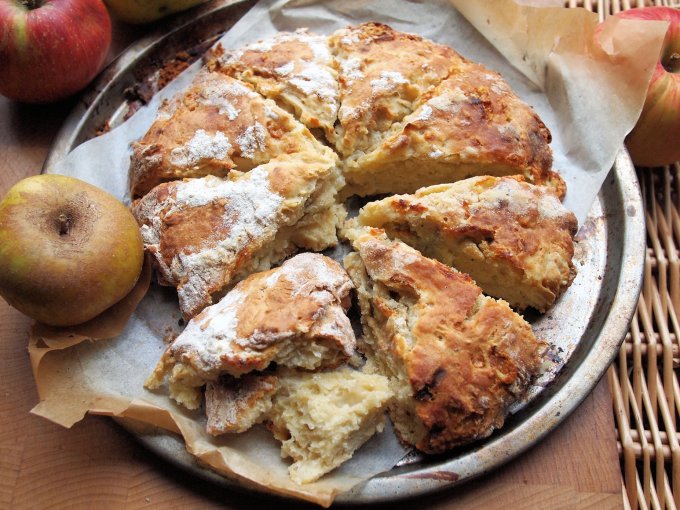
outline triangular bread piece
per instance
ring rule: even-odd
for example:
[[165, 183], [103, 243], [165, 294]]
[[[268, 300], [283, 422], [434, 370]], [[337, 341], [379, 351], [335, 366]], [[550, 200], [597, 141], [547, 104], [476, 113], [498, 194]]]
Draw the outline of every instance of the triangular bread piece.
[[332, 65], [332, 59], [325, 36], [313, 34], [303, 28], [293, 33], [282, 32], [268, 38], [235, 50], [216, 50], [208, 59], [208, 66], [253, 85], [260, 94], [275, 101], [283, 108], [291, 112], [310, 129], [320, 128], [327, 137], [332, 136], [338, 108], [338, 88], [336, 72]]
[[282, 154], [292, 154], [303, 151], [319, 153], [330, 159], [335, 157], [330, 150], [318, 143], [308, 129], [272, 101], [265, 99], [245, 84], [225, 75], [204, 70], [197, 76], [189, 89], [162, 107], [152, 125], [142, 139], [134, 143], [130, 169], [130, 184], [132, 197], [140, 197], [162, 182], [207, 175], [226, 176], [230, 170], [248, 171]]
[[231, 172], [227, 179], [209, 176], [198, 179], [160, 184], [134, 205], [133, 212], [140, 225], [146, 251], [153, 256], [163, 284], [177, 286], [181, 311], [185, 318], [192, 317], [223, 294], [230, 286], [251, 273], [267, 269], [299, 249], [304, 248], [320, 251], [337, 243], [336, 228], [345, 217], [344, 207], [336, 202], [336, 194], [342, 183], [336, 164], [311, 153], [302, 153], [292, 156], [281, 156], [246, 173]]
[[354, 353], [356, 340], [349, 320], [344, 312], [348, 308], [352, 284], [347, 274], [337, 262], [320, 254], [304, 253], [292, 258], [276, 269], [254, 274], [239, 283], [216, 304], [208, 307], [190, 321], [185, 329], [166, 350], [146, 384], [149, 389], [159, 388], [168, 377], [170, 397], [194, 410], [201, 402], [200, 388], [208, 382], [215, 382], [224, 374], [237, 377], [253, 372], [265, 370], [274, 362], [280, 367], [301, 368], [309, 370], [335, 367], [347, 361]]
[[539, 372], [544, 344], [536, 339], [529, 324], [504, 302], [483, 296], [470, 277], [434, 260], [425, 257], [400, 241], [390, 241], [381, 229], [357, 228], [348, 232], [356, 252], [346, 256], [345, 265], [357, 289], [364, 331], [362, 348], [382, 373], [388, 376], [395, 398], [390, 408], [390, 415], [400, 438], [423, 452], [441, 453], [457, 445], [488, 436], [495, 429], [502, 426], [511, 405], [525, 396], [533, 376]]
[[421, 188], [414, 195], [395, 195], [382, 200], [369, 203], [361, 209], [358, 219], [360, 225], [383, 228], [389, 237], [399, 239], [431, 257], [470, 275], [486, 294], [501, 298], [520, 310], [530, 307], [544, 313], [570, 285], [576, 273], [572, 260], [574, 252], [573, 238], [577, 230], [577, 220], [547, 188], [526, 183], [510, 177], [474, 177], [454, 183]]
[[442, 183], [447, 183], [478, 175], [521, 175], [534, 184], [550, 185], [560, 197], [565, 194], [565, 185], [561, 178], [551, 170], [552, 158], [550, 133], [533, 109], [519, 99], [500, 75], [478, 64], [467, 62], [460, 66], [415, 106], [414, 111], [392, 126], [381, 143], [370, 150], [348, 159], [345, 163], [345, 177], [349, 186], [344, 194], [368, 195], [386, 193], [411, 193], [421, 187]]

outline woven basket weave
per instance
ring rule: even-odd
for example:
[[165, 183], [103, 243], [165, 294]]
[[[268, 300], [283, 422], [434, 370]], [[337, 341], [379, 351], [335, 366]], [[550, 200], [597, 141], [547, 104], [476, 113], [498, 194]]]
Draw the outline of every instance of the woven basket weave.
[[[643, 289], [634, 318], [616, 361], [610, 367], [607, 374], [615, 415], [619, 451], [623, 476], [624, 508], [677, 509], [680, 505], [680, 450], [678, 424], [680, 409], [680, 387], [676, 370], [680, 363], [680, 214], [680, 162], [664, 168], [638, 168], [637, 172], [645, 204], [647, 233], [647, 250]], [[564, 3], [570, 7], [582, 7], [598, 13], [600, 19], [625, 9], [650, 5], [666, 5], [679, 8], [679, 1], [571, 0]]]

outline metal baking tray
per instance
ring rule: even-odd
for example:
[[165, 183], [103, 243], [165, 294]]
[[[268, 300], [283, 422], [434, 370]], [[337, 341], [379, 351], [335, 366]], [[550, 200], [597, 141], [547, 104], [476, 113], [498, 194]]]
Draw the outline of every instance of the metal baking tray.
[[[390, 471], [374, 477], [338, 497], [335, 501], [345, 503], [374, 503], [422, 495], [454, 486], [486, 473], [519, 455], [541, 440], [567, 417], [593, 389], [614, 358], [623, 340], [636, 307], [641, 287], [645, 252], [644, 210], [634, 168], [626, 151], [622, 149], [577, 237], [575, 260], [579, 275], [570, 289], [546, 315], [527, 316], [539, 337], [549, 337], [559, 331], [566, 343], [552, 353], [557, 366], [544, 386], [535, 391], [529, 402], [517, 407], [502, 429], [486, 439], [435, 457], [413, 455], [406, 458]], [[131, 46], [106, 68], [70, 114], [54, 141], [44, 165], [47, 170], [78, 145], [119, 124], [150, 97], [173, 70], [198, 58], [219, 36], [230, 28], [255, 2], [251, 1], [217, 0], [172, 21]], [[143, 434], [129, 427], [136, 438], [164, 459], [200, 477], [232, 489], [243, 487], [203, 467], [186, 451], [182, 439], [170, 434]]]

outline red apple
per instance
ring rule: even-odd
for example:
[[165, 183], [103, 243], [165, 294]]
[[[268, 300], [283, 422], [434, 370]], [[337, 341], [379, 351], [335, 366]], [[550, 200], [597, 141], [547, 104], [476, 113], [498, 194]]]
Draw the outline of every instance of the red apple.
[[650, 20], [666, 20], [670, 22], [656, 68], [651, 79], [641, 115], [635, 127], [626, 139], [626, 145], [634, 163], [640, 166], [663, 166], [680, 160], [680, 10], [668, 7], [647, 7], [627, 10], [616, 15], [622, 18]]
[[101, 0], [0, 0], [0, 94], [19, 101], [28, 102], [49, 102], [67, 97], [77, 92], [90, 82], [102, 67], [111, 42], [111, 23], [107, 10]]

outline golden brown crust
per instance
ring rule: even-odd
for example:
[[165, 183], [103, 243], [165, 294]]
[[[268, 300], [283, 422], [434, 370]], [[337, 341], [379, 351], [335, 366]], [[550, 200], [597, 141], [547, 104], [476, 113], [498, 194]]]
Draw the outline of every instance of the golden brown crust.
[[[349, 295], [352, 284], [347, 274], [338, 263], [320, 254], [303, 253], [288, 260], [279, 268], [254, 274], [239, 283], [216, 304], [207, 308], [190, 320], [186, 328], [167, 349], [147, 384], [151, 389], [159, 386], [168, 375], [172, 397], [192, 394], [192, 390], [225, 374], [238, 377], [251, 372], [264, 370], [273, 362], [280, 366], [313, 370], [338, 366], [348, 360], [354, 353], [356, 340], [349, 320], [343, 311], [349, 306]], [[198, 398], [184, 398], [192, 407], [197, 404]], [[190, 380], [190, 385], [184, 384], [183, 380]]]
[[[411, 34], [399, 32], [379, 23], [367, 23], [339, 30], [327, 38], [301, 30], [294, 33], [282, 33], [237, 50], [215, 52], [189, 91], [165, 109], [144, 138], [134, 146], [131, 168], [132, 196], [141, 196], [160, 182], [209, 174], [225, 176], [233, 167], [244, 172], [280, 154], [324, 149], [296, 119], [273, 103], [289, 111], [309, 128], [320, 128], [344, 160], [348, 194], [409, 193], [423, 186], [460, 180], [475, 175], [523, 175], [529, 182], [552, 187], [558, 196], [565, 196], [565, 183], [552, 169], [551, 134], [535, 112], [518, 98], [498, 74], [461, 57], [455, 50]], [[245, 152], [238, 142], [246, 140]]]
[[144, 137], [133, 145], [130, 170], [131, 195], [138, 198], [162, 182], [208, 175], [225, 176], [233, 169], [247, 171], [282, 154], [291, 154], [306, 150], [324, 152], [323, 148], [306, 129], [289, 114], [270, 101], [265, 100], [245, 84], [223, 74], [203, 71], [196, 78], [187, 92], [165, 105]]
[[[226, 181], [212, 176], [186, 181], [176, 181], [159, 185], [134, 205], [133, 213], [140, 224], [146, 251], [152, 253], [163, 284], [177, 286], [182, 314], [189, 319], [222, 294], [234, 282], [255, 271], [265, 269], [294, 252], [299, 247], [290, 239], [297, 234], [304, 242], [305, 236], [296, 230], [297, 223], [305, 223], [307, 210], [315, 216], [335, 206], [335, 164], [311, 154], [291, 156], [281, 156], [244, 174], [232, 173]], [[327, 233], [314, 248], [323, 249], [336, 243], [335, 220], [333, 216], [331, 225], [309, 226]], [[329, 186], [328, 192], [322, 193]]]
[[342, 156], [348, 157], [359, 151], [364, 151], [378, 143], [392, 124], [412, 112], [419, 99], [448, 75], [451, 69], [463, 61], [462, 57], [450, 48], [432, 42], [416, 35], [396, 31], [384, 24], [370, 22], [337, 31], [329, 37], [329, 44], [337, 62], [341, 99], [335, 138], [336, 148]]
[[[552, 170], [552, 153], [549, 147], [551, 135], [536, 113], [516, 96], [501, 76], [478, 64], [465, 62], [414, 106], [414, 111], [399, 123], [394, 124], [382, 143], [371, 151], [347, 161], [346, 178], [352, 192], [363, 195], [388, 192], [411, 193], [420, 187], [446, 182], [451, 182], [475, 175], [522, 175], [531, 183], [552, 186], [560, 197], [565, 193], [564, 183]], [[393, 175], [400, 166], [403, 170], [397, 175]]]
[[[430, 142], [433, 150], [441, 147], [444, 157], [465, 159], [465, 149], [478, 151], [474, 160], [478, 164], [506, 164], [516, 169], [511, 173], [522, 173], [534, 183], [542, 185], [543, 172], [551, 168], [552, 154], [548, 145], [551, 140], [551, 134], [535, 112], [518, 98], [499, 74], [475, 63], [468, 63], [439, 85], [428, 100], [432, 113], [422, 137]], [[457, 97], [461, 92], [464, 97]], [[438, 102], [444, 98], [448, 101]]]
[[529, 325], [503, 302], [484, 297], [469, 277], [425, 256], [398, 241], [389, 241], [381, 229], [355, 229], [349, 233], [360, 259], [355, 258], [346, 265], [359, 291], [369, 355], [375, 356], [378, 366], [390, 375], [394, 384], [408, 387], [395, 391], [400, 397], [390, 412], [401, 438], [427, 453], [440, 453], [460, 444], [484, 437], [503, 424], [509, 406], [525, 393], [532, 376], [538, 372], [543, 344], [535, 338]]
[[260, 94], [275, 101], [283, 108], [295, 114], [298, 119], [310, 129], [322, 128], [327, 137], [332, 136], [334, 123], [337, 116], [338, 104], [338, 92], [337, 75], [332, 65], [326, 37], [310, 33], [304, 28], [292, 33], [283, 32], [265, 40], [231, 51], [220, 51], [207, 61], [209, 67], [253, 85]]
[[413, 195], [397, 195], [367, 204], [361, 211], [358, 218], [360, 224], [384, 229], [390, 237], [396, 237], [426, 254], [471, 275], [487, 294], [506, 299], [512, 306], [522, 309], [530, 306], [542, 312], [546, 311], [571, 283], [575, 274], [572, 258], [574, 253], [573, 238], [577, 230], [576, 218], [546, 189], [509, 177], [476, 177], [455, 183], [422, 188]]
[[[323, 135], [342, 157], [350, 193], [412, 192], [424, 185], [456, 181], [472, 175], [518, 175], [517, 179], [552, 187], [555, 195], [564, 196], [564, 182], [551, 170], [550, 132], [530, 107], [520, 101], [499, 75], [466, 60], [451, 49], [378, 23], [368, 23], [323, 37], [303, 32], [279, 35], [235, 51], [214, 55], [187, 93], [165, 106], [147, 135], [134, 146], [131, 173], [133, 198], [149, 193], [134, 206], [149, 251], [155, 256], [161, 282], [177, 286], [183, 316], [193, 318], [183, 334], [169, 347], [147, 383], [153, 389], [168, 379], [171, 397], [190, 408], [200, 406], [203, 386], [208, 383], [212, 432], [243, 430], [266, 415], [274, 385], [257, 383], [228, 395], [215, 381], [225, 373], [237, 378], [265, 369], [273, 363], [308, 371], [336, 367], [352, 355], [355, 340], [346, 314], [349, 286], [332, 268], [327, 275], [280, 276], [286, 269], [246, 276], [271, 267], [300, 248], [321, 250], [336, 243], [335, 227], [345, 214], [335, 197], [343, 183], [338, 157], [314, 137]], [[503, 302], [485, 298], [470, 277], [426, 257], [376, 230], [349, 229], [356, 251], [345, 262], [358, 288], [366, 339], [364, 349], [380, 371], [390, 376], [390, 392], [396, 395], [391, 411], [399, 437], [423, 451], [436, 453], [487, 435], [502, 424], [511, 404], [522, 398], [538, 368], [543, 344], [534, 337], [529, 326]], [[389, 201], [389, 233], [414, 242], [427, 219], [432, 237], [464, 244], [464, 253], [484, 253], [478, 265], [504, 263], [509, 275], [540, 275], [531, 256], [542, 251], [544, 240], [559, 245], [560, 278], [541, 282], [550, 296], [536, 308], [545, 309], [571, 279], [571, 245], [560, 235], [573, 232], [571, 217], [540, 225], [532, 211], [508, 217], [510, 207], [481, 208], [457, 224], [448, 220], [452, 212], [428, 201], [431, 190]], [[513, 223], [540, 234], [540, 240], [513, 227]], [[244, 277], [216, 306], [205, 309]], [[460, 206], [469, 214], [470, 202]]]

